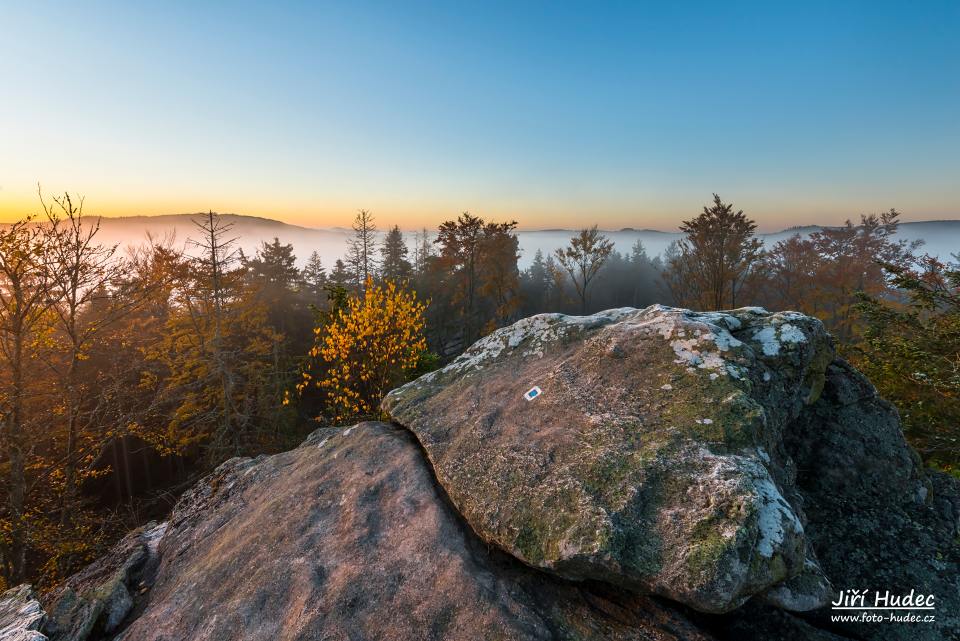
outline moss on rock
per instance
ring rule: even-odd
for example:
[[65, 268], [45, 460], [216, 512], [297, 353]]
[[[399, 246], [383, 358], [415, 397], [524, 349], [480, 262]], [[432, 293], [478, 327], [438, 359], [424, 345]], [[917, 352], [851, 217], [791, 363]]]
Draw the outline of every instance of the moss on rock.
[[[794, 544], [803, 531], [792, 509], [775, 486], [791, 475], [769, 472], [774, 463], [765, 451], [781, 440], [783, 430], [822, 385], [823, 372], [833, 354], [830, 340], [818, 320], [794, 314], [770, 314], [756, 308], [706, 314], [657, 306], [643, 310], [619, 309], [588, 317], [567, 317], [555, 314], [531, 317], [483, 338], [449, 366], [390, 393], [384, 403], [394, 420], [415, 432], [452, 501], [479, 535], [528, 563], [576, 579], [597, 579], [666, 596], [707, 612], [723, 612], [803, 566], [805, 549]], [[543, 393], [530, 402], [522, 394], [536, 384]], [[771, 491], [784, 503], [765, 509]]]

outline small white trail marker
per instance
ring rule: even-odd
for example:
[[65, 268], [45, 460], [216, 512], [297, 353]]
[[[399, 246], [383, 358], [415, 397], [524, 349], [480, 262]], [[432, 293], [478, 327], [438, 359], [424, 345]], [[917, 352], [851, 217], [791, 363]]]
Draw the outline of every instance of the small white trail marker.
[[542, 394], [542, 390], [537, 386], [535, 386], [529, 390], [524, 394], [524, 398], [528, 401], [530, 401], [536, 398]]

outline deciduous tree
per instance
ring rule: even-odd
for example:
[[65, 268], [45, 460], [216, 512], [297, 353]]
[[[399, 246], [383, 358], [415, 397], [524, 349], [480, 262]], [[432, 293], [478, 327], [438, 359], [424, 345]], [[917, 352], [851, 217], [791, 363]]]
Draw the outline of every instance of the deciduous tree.
[[914, 253], [920, 243], [895, 238], [899, 215], [895, 210], [880, 214], [863, 215], [858, 225], [848, 220], [843, 226], [818, 230], [805, 239], [797, 235], [776, 244], [760, 263], [755, 272], [753, 281], [758, 302], [775, 309], [793, 309], [819, 317], [837, 338], [840, 349], [844, 351], [858, 340], [862, 327], [862, 319], [855, 310], [860, 293], [873, 297], [897, 297], [896, 289], [884, 275], [883, 264], [907, 268], [914, 262]]
[[851, 354], [856, 363], [869, 377], [883, 397], [894, 402], [899, 409], [905, 433], [912, 444], [927, 461], [960, 474], [960, 266], [925, 256], [912, 268], [899, 264], [883, 263], [882, 267], [889, 276], [891, 286], [901, 295], [896, 298], [861, 292], [856, 310], [865, 322], [864, 335]]
[[4, 360], [6, 379], [5, 389], [0, 394], [3, 427], [0, 438], [6, 471], [5, 477], [6, 507], [0, 548], [2, 552], [3, 574], [9, 584], [21, 581], [25, 577], [28, 543], [28, 525], [26, 512], [27, 484], [26, 468], [32, 440], [38, 436], [31, 431], [40, 425], [27, 414], [29, 392], [27, 384], [31, 375], [33, 340], [41, 330], [42, 324], [50, 321], [52, 279], [48, 267], [43, 229], [26, 219], [0, 229], [0, 352]]
[[416, 370], [426, 352], [426, 342], [423, 334], [425, 305], [417, 299], [416, 293], [399, 287], [390, 281], [380, 286], [369, 280], [361, 297], [353, 296], [348, 299], [345, 308], [338, 310], [330, 322], [316, 329], [317, 340], [310, 354], [311, 362], [303, 372], [298, 388], [301, 393], [309, 387], [320, 389], [325, 397], [327, 411], [331, 419], [339, 423], [365, 416], [378, 416], [380, 400], [389, 390], [406, 381], [408, 376]]
[[[93, 434], [98, 431], [90, 422], [90, 413], [85, 410], [90, 398], [98, 393], [82, 375], [81, 364], [110, 325], [129, 312], [142, 300], [142, 293], [110, 291], [119, 284], [127, 266], [116, 254], [116, 245], [106, 246], [98, 243], [99, 219], [87, 223], [83, 217], [83, 199], [75, 200], [66, 192], [48, 204], [40, 197], [46, 218], [44, 231], [48, 269], [50, 274], [50, 294], [57, 338], [48, 364], [56, 376], [57, 389], [63, 408], [64, 451], [62, 457], [64, 487], [59, 507], [61, 525], [66, 526], [73, 516], [84, 455], [89, 461], [90, 449], [103, 444]], [[84, 446], [80, 440], [92, 441]]]
[[555, 250], [556, 259], [562, 269], [567, 272], [573, 284], [580, 302], [580, 313], [585, 314], [587, 310], [589, 286], [605, 262], [610, 256], [614, 246], [612, 242], [599, 232], [596, 225], [590, 228], [582, 230], [570, 240], [570, 244], [565, 248]]
[[699, 309], [714, 310], [737, 307], [739, 293], [753, 265], [762, 256], [762, 242], [754, 237], [757, 225], [740, 210], [735, 212], [732, 205], [723, 203], [718, 195], [714, 194], [713, 205], [704, 207], [699, 217], [683, 222], [680, 228], [686, 237], [677, 243], [674, 254], [670, 257], [665, 278], [676, 302], [682, 305]]

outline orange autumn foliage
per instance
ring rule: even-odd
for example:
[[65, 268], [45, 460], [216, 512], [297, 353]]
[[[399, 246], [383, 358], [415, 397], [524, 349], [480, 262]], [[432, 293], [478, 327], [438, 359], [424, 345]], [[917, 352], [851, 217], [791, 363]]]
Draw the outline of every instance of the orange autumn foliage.
[[406, 381], [428, 350], [424, 333], [426, 304], [418, 300], [415, 292], [399, 288], [392, 281], [378, 286], [369, 278], [363, 295], [350, 297], [343, 308], [335, 313], [329, 323], [315, 329], [315, 343], [310, 352], [311, 364], [303, 373], [297, 388], [300, 393], [312, 386], [322, 391], [327, 412], [334, 421], [340, 423], [353, 418], [378, 414], [378, 403], [389, 390]]

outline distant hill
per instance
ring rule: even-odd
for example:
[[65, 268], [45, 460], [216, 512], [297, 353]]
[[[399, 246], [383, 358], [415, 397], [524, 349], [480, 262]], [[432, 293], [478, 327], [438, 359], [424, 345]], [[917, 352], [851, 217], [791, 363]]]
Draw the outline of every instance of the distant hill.
[[[222, 216], [233, 225], [233, 233], [244, 252], [251, 255], [261, 243], [277, 237], [281, 242], [292, 244], [299, 259], [304, 262], [313, 250], [321, 255], [324, 265], [331, 266], [336, 259], [343, 257], [351, 231], [342, 227], [326, 228], [312, 228], [294, 225], [271, 219], [237, 214], [226, 214]], [[184, 246], [188, 238], [196, 235], [196, 229], [192, 222], [203, 214], [176, 214], [172, 215], [100, 218], [101, 227], [100, 238], [105, 243], [117, 243], [124, 247], [141, 244], [149, 234], [156, 238], [174, 237], [176, 246]], [[924, 241], [923, 251], [945, 258], [960, 250], [960, 219], [901, 223], [897, 237]], [[682, 237], [681, 233], [642, 229], [625, 229], [603, 232], [614, 241], [617, 251], [629, 253], [636, 240], [641, 241], [651, 257], [662, 254], [671, 242]], [[521, 267], [527, 267], [538, 249], [546, 254], [566, 244], [576, 230], [562, 229], [518, 231], [521, 250]], [[804, 226], [758, 235], [769, 246], [794, 234], [807, 235], [822, 228], [818, 226]], [[413, 244], [413, 232], [406, 235], [409, 243]]]
[[[300, 262], [305, 262], [312, 251], [317, 251], [321, 256], [325, 265], [331, 266], [336, 259], [343, 256], [350, 231], [342, 228], [318, 229], [294, 225], [271, 219], [237, 214], [222, 214], [221, 218], [233, 225], [230, 236], [237, 238], [237, 244], [247, 255], [252, 255], [262, 242], [278, 238], [284, 243], [293, 244]], [[174, 246], [185, 248], [189, 251], [188, 239], [197, 237], [197, 228], [193, 221], [202, 219], [203, 213], [151, 216], [137, 216], [110, 218], [99, 216], [100, 228], [99, 237], [104, 244], [118, 244], [123, 248], [143, 244], [148, 236], [159, 239], [171, 238]]]

